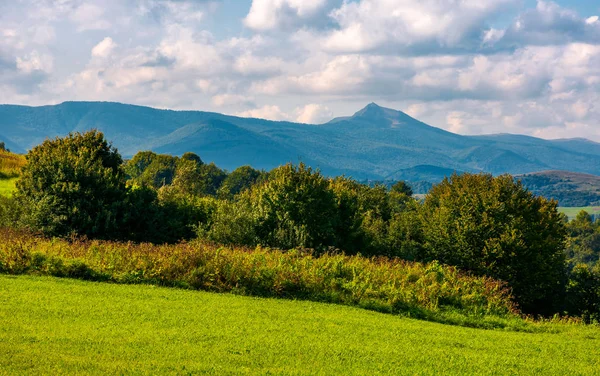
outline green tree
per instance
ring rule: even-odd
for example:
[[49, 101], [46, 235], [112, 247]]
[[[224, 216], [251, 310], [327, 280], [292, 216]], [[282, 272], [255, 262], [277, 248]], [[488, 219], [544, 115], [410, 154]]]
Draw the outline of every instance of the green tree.
[[322, 249], [335, 243], [335, 222], [337, 218], [337, 210], [333, 193], [329, 188], [327, 180], [318, 172], [314, 172], [303, 164], [296, 166], [289, 164], [275, 169], [270, 173], [267, 181], [241, 193], [233, 203], [224, 202], [216, 211], [209, 237], [227, 243], [251, 245], [261, 244], [267, 246], [288, 249], [297, 247]]
[[406, 182], [402, 181], [398, 181], [390, 188], [390, 192], [401, 194], [405, 195], [409, 197], [413, 195], [413, 191], [412, 189]]
[[236, 195], [249, 188], [264, 178], [264, 173], [249, 166], [241, 166], [230, 173], [224, 180], [218, 192], [219, 197], [227, 199], [231, 199]]
[[171, 184], [175, 176], [179, 158], [164, 154], [158, 154], [148, 151], [143, 151], [136, 154], [132, 159], [128, 161], [125, 167], [125, 171], [132, 181], [139, 185], [149, 186], [157, 189], [163, 186]]
[[532, 195], [509, 175], [495, 177], [485, 174], [454, 175], [434, 187], [426, 198], [421, 211], [425, 251], [420, 258], [427, 261], [436, 260], [480, 274], [488, 275], [508, 282], [519, 305], [525, 313], [552, 314], [559, 310], [565, 282], [565, 257], [563, 252], [566, 232], [556, 202]]
[[194, 162], [196, 165], [200, 166], [204, 164], [204, 163], [198, 155], [194, 153], [191, 152], [187, 152], [182, 155], [181, 160], [185, 161], [189, 161]]
[[364, 255], [390, 255], [390, 250], [387, 243], [387, 227], [391, 214], [386, 189], [380, 185], [373, 187], [359, 183], [351, 179], [343, 177], [339, 177], [330, 181], [330, 188], [334, 194], [339, 219], [335, 222], [336, 246], [345, 251], [353, 254], [360, 253]]
[[125, 176], [122, 166], [122, 159], [118, 152], [105, 139], [103, 134], [96, 130], [84, 133], [74, 133], [62, 138], [44, 141], [41, 145], [34, 147], [27, 155], [27, 163], [22, 171], [22, 175], [17, 184], [16, 200], [24, 208], [23, 223], [32, 229], [53, 236], [65, 236], [73, 233], [93, 237], [107, 237], [119, 230], [120, 220], [123, 213], [123, 203], [126, 195]]

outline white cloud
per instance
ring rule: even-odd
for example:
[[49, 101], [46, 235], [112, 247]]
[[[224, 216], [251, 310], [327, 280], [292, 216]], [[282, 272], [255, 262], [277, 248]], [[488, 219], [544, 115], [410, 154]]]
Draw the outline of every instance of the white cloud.
[[94, 4], [84, 3], [75, 9], [72, 13], [70, 17], [71, 20], [78, 25], [77, 31], [96, 30], [103, 30], [108, 29], [112, 26], [110, 22], [103, 18], [105, 12], [103, 7]]
[[212, 104], [218, 107], [235, 105], [242, 104], [252, 104], [253, 100], [251, 97], [241, 95], [231, 94], [220, 94], [212, 97]]
[[289, 24], [293, 24], [296, 20], [309, 18], [322, 10], [327, 4], [327, 0], [253, 0], [250, 10], [244, 21], [245, 25], [250, 28], [261, 31], [274, 29]]
[[103, 58], [105, 58], [109, 56], [114, 48], [116, 47], [116, 43], [110, 37], [106, 37], [100, 42], [94, 46], [91, 52], [92, 56]]
[[486, 1], [472, 0], [459, 1], [443, 0], [361, 0], [357, 2], [346, 2], [339, 8], [332, 12], [332, 16], [339, 26], [338, 30], [332, 31], [325, 39], [324, 46], [328, 49], [334, 51], [357, 52], [379, 49], [394, 49], [394, 46], [415, 49], [426, 48], [431, 51], [432, 46], [446, 48], [457, 48], [467, 40], [474, 39], [479, 44], [480, 36], [484, 29], [485, 21], [499, 10], [514, 4], [515, 0], [490, 0]]
[[297, 113], [296, 121], [300, 123], [313, 124], [318, 124], [323, 123], [333, 118], [333, 114], [328, 107], [320, 104], [309, 104], [305, 106], [296, 109], [296, 115]]
[[29, 74], [36, 71], [41, 72], [48, 73], [52, 72], [53, 68], [53, 60], [52, 56], [45, 54], [40, 54], [36, 50], [25, 56], [16, 58], [16, 66], [18, 70], [24, 73]]
[[587, 18], [585, 22], [587, 23], [586, 24], [590, 25], [594, 24], [598, 22], [599, 18], [598, 16], [594, 16]]
[[289, 116], [285, 113], [276, 105], [265, 105], [263, 107], [236, 113], [237, 116], [241, 117], [254, 118], [258, 118], [278, 121], [285, 120], [289, 120]]

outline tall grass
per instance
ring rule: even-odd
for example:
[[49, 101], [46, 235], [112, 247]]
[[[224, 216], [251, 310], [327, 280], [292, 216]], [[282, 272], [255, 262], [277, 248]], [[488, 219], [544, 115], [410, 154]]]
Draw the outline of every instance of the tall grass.
[[99, 241], [45, 239], [8, 229], [0, 230], [0, 273], [46, 275], [122, 283], [144, 283], [218, 292], [229, 292], [244, 295], [310, 300], [356, 306], [379, 311], [444, 322], [481, 327], [508, 327], [518, 315], [509, 291], [502, 282], [483, 277], [476, 277], [465, 274], [455, 268], [442, 266], [436, 263], [423, 264], [385, 258], [369, 258], [331, 254], [316, 257], [308, 251], [295, 250], [284, 252], [259, 248], [255, 249], [225, 248], [199, 242], [168, 245], [137, 244]]
[[0, 179], [6, 179], [18, 177], [20, 174], [21, 169], [26, 163], [26, 158], [22, 155], [14, 154], [0, 149]]

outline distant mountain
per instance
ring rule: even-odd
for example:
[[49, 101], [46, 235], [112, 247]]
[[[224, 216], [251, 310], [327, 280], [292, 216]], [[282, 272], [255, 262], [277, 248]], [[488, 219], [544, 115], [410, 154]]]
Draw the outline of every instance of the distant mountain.
[[303, 161], [329, 175], [344, 174], [359, 179], [402, 179], [412, 181], [432, 181], [453, 172], [480, 172], [521, 174], [549, 170], [565, 170], [600, 175], [600, 144], [585, 139], [547, 140], [517, 135], [462, 136], [427, 125], [400, 111], [384, 108], [372, 103], [352, 116], [334, 119], [326, 124], [316, 125], [243, 118], [208, 112], [160, 110], [146, 107], [106, 102], [66, 102], [58, 105], [37, 107], [0, 105], [0, 141], [6, 142], [8, 147], [16, 151], [24, 151], [38, 144], [48, 137], [62, 136], [74, 131], [83, 131], [95, 128], [103, 131], [126, 158], [141, 150], [147, 150], [178, 155], [191, 151], [230, 170], [246, 163], [266, 170], [288, 162]]
[[573, 207], [600, 206], [600, 176], [564, 171], [545, 171], [528, 174], [515, 176], [515, 178], [521, 181], [525, 187], [535, 194], [557, 200], [560, 206]]

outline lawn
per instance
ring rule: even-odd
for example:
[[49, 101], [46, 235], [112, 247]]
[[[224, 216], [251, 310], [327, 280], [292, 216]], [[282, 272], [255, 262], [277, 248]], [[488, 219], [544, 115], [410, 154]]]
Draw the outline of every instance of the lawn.
[[534, 333], [474, 329], [416, 320], [349, 307], [310, 302], [255, 298], [156, 287], [145, 285], [117, 285], [44, 277], [0, 275], [0, 374], [219, 374], [497, 374], [543, 375], [596, 374], [600, 368], [600, 328], [575, 325], [546, 324], [549, 331]]
[[19, 179], [15, 178], [11, 178], [13, 179], [0, 179], [0, 195], [6, 196], [10, 197], [14, 191], [16, 182]]
[[580, 211], [584, 210], [588, 212], [590, 214], [600, 215], [600, 206], [590, 206], [588, 207], [559, 207], [559, 211], [562, 213], [566, 214], [570, 219], [574, 219]]

